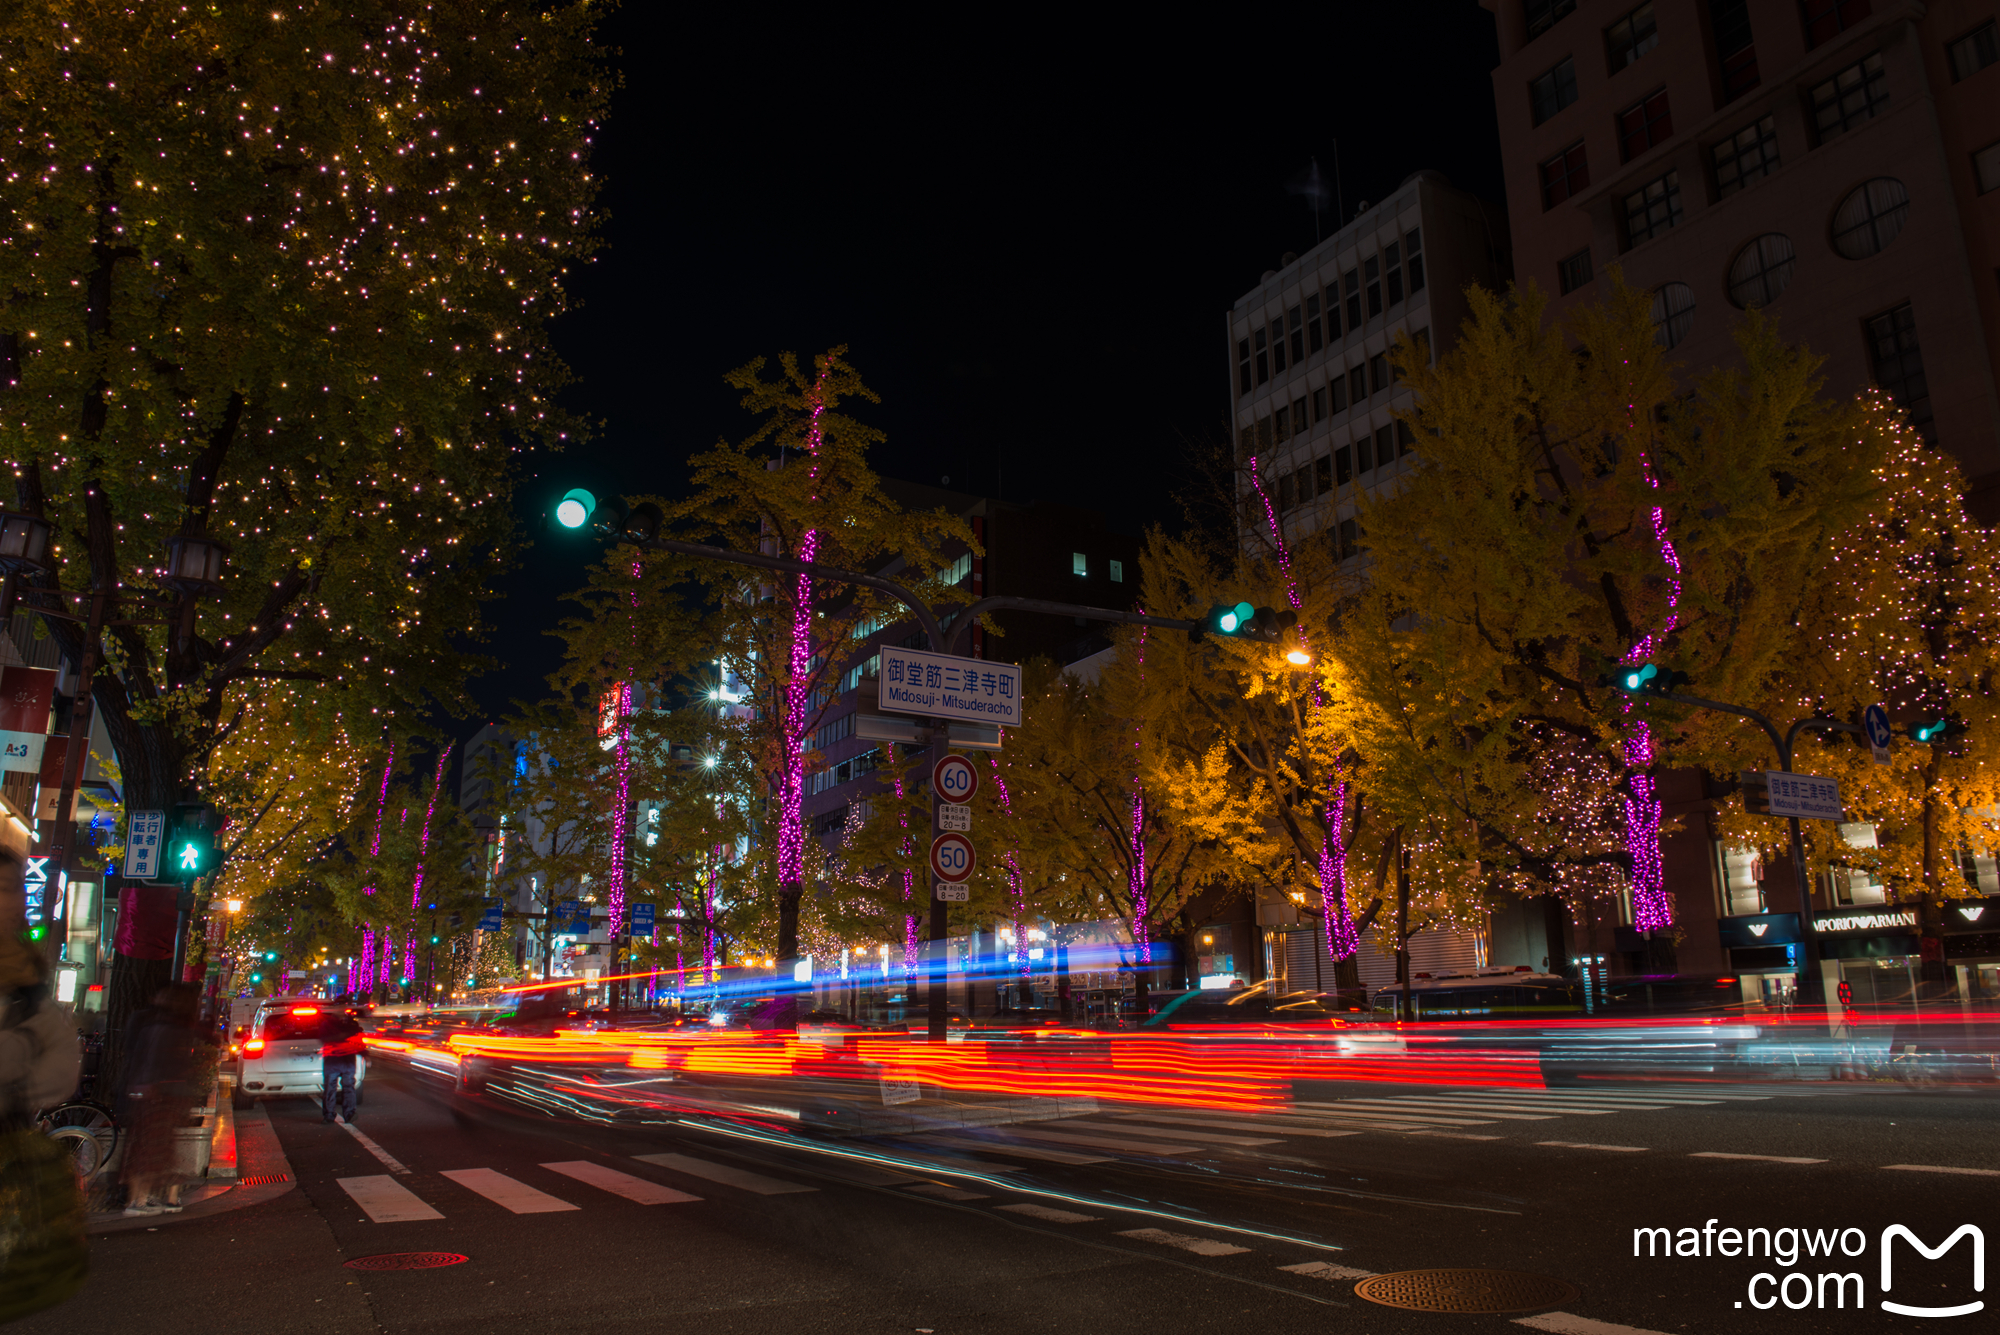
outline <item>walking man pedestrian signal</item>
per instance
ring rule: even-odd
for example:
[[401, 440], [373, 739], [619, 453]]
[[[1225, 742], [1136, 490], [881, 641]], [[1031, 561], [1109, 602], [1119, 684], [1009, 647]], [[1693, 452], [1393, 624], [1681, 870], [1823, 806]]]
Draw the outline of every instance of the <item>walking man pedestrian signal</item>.
[[192, 881], [213, 871], [216, 865], [216, 829], [218, 822], [215, 808], [205, 803], [182, 803], [170, 812], [167, 845], [167, 875], [176, 880]]

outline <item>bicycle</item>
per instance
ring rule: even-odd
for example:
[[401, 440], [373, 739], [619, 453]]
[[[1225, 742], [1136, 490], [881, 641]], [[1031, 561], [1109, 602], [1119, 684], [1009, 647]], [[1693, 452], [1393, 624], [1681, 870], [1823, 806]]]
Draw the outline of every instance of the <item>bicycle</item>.
[[102, 1104], [88, 1098], [73, 1098], [39, 1113], [35, 1119], [38, 1129], [63, 1146], [69, 1156], [80, 1187], [87, 1186], [109, 1163], [117, 1147], [121, 1131], [114, 1114]]

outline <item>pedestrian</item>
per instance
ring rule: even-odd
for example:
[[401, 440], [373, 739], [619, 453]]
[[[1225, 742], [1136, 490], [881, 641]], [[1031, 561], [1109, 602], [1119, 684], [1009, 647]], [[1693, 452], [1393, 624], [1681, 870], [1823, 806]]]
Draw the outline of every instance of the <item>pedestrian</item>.
[[26, 938], [24, 868], [19, 853], [0, 847], [0, 1324], [66, 1300], [83, 1284], [88, 1264], [83, 1201], [71, 1163], [58, 1145], [35, 1126], [34, 1115], [74, 1093], [80, 1076], [80, 1051], [68, 1016], [49, 994], [47, 961]]
[[334, 1004], [323, 1010], [320, 1029], [322, 1065], [323, 1121], [332, 1122], [337, 1112], [348, 1124], [354, 1121], [358, 1099], [357, 1086], [357, 1059], [366, 1050], [361, 1027], [342, 1004]]
[[181, 1183], [178, 1156], [179, 1130], [188, 1123], [196, 1099], [191, 1079], [196, 1064], [198, 989], [189, 983], [170, 983], [157, 991], [152, 1005], [132, 1017], [125, 1046], [125, 1102], [132, 1124], [121, 1177], [127, 1189], [126, 1216], [145, 1216], [180, 1212]]

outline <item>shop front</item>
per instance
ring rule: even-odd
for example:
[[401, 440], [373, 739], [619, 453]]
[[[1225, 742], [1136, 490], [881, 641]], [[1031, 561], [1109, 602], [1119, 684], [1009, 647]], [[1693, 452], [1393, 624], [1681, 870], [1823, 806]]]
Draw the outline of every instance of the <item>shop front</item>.
[[1801, 955], [1801, 932], [1798, 914], [1761, 912], [1718, 917], [1718, 932], [1732, 971], [1739, 977], [1745, 1006], [1754, 1007], [1781, 1004], [1796, 995]]
[[1940, 909], [1940, 952], [1946, 984], [1953, 986], [1960, 1002], [1990, 1006], [2000, 1003], [2000, 895], [1946, 902]]
[[1923, 952], [1919, 935], [1919, 913], [1915, 906], [1893, 905], [1855, 906], [1815, 913], [1814, 922], [1827, 998], [1845, 997], [1844, 1006], [1863, 1013], [1915, 1007], [1922, 996]]

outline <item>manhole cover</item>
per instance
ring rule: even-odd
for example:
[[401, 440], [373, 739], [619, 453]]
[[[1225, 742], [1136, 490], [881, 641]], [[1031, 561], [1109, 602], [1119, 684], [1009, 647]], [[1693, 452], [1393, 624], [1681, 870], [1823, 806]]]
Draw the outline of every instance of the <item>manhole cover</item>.
[[366, 1271], [386, 1271], [415, 1270], [445, 1267], [467, 1262], [468, 1256], [453, 1253], [429, 1251], [383, 1254], [352, 1259], [345, 1263], [346, 1267]]
[[1447, 1313], [1504, 1313], [1542, 1309], [1571, 1302], [1580, 1294], [1575, 1285], [1550, 1277], [1514, 1271], [1470, 1269], [1428, 1269], [1383, 1274], [1362, 1280], [1355, 1285], [1356, 1296], [1376, 1304], [1406, 1310]]

